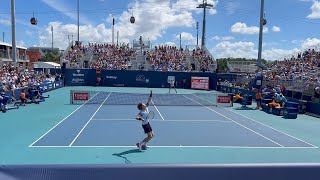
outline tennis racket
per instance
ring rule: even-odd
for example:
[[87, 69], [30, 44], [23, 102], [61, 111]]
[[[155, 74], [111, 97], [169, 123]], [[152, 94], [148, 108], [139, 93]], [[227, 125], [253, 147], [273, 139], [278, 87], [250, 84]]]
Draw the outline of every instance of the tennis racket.
[[148, 116], [147, 114], [147, 119], [149, 119], [149, 120], [154, 118], [155, 114], [153, 111], [149, 111]]

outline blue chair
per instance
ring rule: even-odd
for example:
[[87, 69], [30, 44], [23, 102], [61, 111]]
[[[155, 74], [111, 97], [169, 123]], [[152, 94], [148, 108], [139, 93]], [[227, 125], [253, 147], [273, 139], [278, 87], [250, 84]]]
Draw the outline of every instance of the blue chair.
[[299, 107], [299, 103], [287, 101], [284, 106], [285, 107], [290, 107], [298, 109]]
[[284, 108], [272, 108], [272, 114], [279, 116], [283, 116], [284, 114]]
[[244, 107], [249, 106], [247, 105], [252, 105], [252, 99], [253, 101], [252, 95], [245, 95], [242, 100], [241, 102], [240, 100], [240, 104]]
[[261, 101], [261, 107], [264, 112], [269, 113], [270, 113], [270, 109], [268, 105], [270, 103], [274, 100], [270, 99], [264, 99], [264, 97]]
[[289, 119], [296, 119], [298, 114], [298, 108], [290, 107], [285, 107], [284, 110], [284, 118]]
[[265, 113], [269, 113], [269, 106], [266, 104], [261, 104], [262, 111], [267, 112]]

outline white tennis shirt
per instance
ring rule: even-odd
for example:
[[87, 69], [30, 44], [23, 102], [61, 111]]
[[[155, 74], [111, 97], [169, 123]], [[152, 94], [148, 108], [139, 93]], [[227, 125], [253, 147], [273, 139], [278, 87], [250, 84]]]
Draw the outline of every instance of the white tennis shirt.
[[149, 111], [147, 106], [146, 109], [141, 111], [140, 111], [139, 115], [141, 116], [142, 120], [142, 125], [145, 125], [149, 123], [149, 119], [147, 119]]

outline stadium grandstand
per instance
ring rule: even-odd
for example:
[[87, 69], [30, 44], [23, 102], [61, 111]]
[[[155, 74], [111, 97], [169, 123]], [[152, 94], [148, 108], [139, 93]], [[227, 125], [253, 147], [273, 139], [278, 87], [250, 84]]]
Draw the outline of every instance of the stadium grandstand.
[[144, 42], [140, 36], [140, 40], [134, 40], [133, 44], [125, 43], [114, 44], [110, 43], [104, 43], [82, 42], [71, 43], [66, 50], [61, 59], [61, 65], [65, 64], [67, 68], [91, 68], [121, 70], [136, 70], [159, 71], [177, 71], [185, 72], [183, 71], [206, 72], [215, 72], [217, 66], [216, 62], [210, 52], [206, 49], [196, 48], [191, 50], [189, 45], [184, 49], [180, 49], [175, 46], [163, 45], [156, 46], [152, 48], [151, 47], [150, 41]]

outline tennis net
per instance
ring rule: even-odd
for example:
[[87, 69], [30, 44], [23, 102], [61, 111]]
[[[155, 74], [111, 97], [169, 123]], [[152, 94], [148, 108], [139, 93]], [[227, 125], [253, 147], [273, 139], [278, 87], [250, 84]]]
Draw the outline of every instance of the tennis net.
[[[74, 104], [78, 105], [83, 104], [92, 104], [115, 105], [136, 105], [139, 103], [146, 103], [150, 95], [146, 93], [145, 94], [141, 93], [130, 93], [110, 92], [92, 91], [88, 91], [70, 90], [70, 104]], [[153, 93], [152, 101], [151, 105], [162, 106], [218, 106], [217, 100], [219, 95], [216, 93], [205, 93], [183, 94], [157, 94]]]

